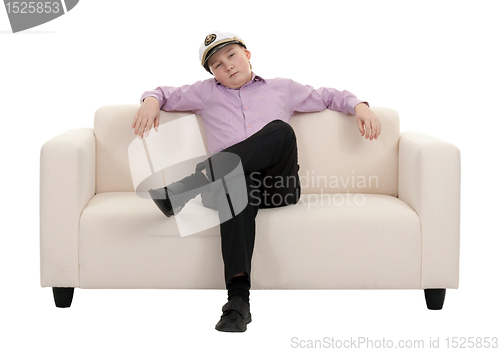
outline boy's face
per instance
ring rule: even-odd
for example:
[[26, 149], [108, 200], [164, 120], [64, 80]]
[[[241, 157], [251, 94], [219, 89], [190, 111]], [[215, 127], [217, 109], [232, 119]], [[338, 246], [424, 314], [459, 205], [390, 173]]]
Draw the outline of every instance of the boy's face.
[[242, 87], [251, 80], [251, 71], [249, 62], [251, 55], [250, 51], [249, 51], [238, 44], [231, 44], [222, 48], [209, 58], [208, 64], [209, 68], [213, 74], [215, 79], [227, 87], [235, 89]]

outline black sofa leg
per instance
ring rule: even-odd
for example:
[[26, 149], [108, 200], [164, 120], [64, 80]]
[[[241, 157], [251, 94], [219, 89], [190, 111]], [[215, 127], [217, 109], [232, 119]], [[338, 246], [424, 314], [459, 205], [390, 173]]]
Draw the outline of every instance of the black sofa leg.
[[437, 288], [433, 289], [424, 289], [425, 296], [427, 307], [428, 309], [433, 310], [441, 310], [443, 306], [445, 298], [446, 290], [447, 289], [442, 289]]
[[62, 308], [66, 308], [71, 306], [72, 301], [74, 292], [74, 288], [72, 287], [53, 287], [52, 290], [53, 290], [53, 294], [56, 307]]

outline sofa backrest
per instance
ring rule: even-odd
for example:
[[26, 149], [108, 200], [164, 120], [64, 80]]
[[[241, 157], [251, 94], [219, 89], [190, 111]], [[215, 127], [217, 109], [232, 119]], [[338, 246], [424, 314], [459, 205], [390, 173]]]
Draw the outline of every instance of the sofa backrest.
[[[397, 196], [398, 173], [399, 119], [398, 113], [390, 108], [371, 108], [380, 119], [382, 127], [381, 134], [377, 140], [368, 140], [361, 136], [355, 120], [355, 116], [329, 110], [315, 113], [297, 113], [290, 118], [290, 123], [296, 133], [300, 168], [299, 173], [303, 194], [312, 193], [367, 193]], [[131, 126], [139, 104], [103, 106], [96, 111], [94, 123], [94, 131], [96, 139], [96, 193], [111, 192], [136, 191], [129, 163], [129, 147], [137, 138]], [[208, 156], [203, 122], [200, 116], [196, 115], [199, 131], [184, 131], [178, 135], [179, 141], [178, 145], [182, 145], [192, 135], [201, 134], [205, 146], [206, 156]], [[155, 175], [157, 188], [181, 178], [194, 170], [191, 165], [167, 181], [164, 174]], [[160, 111], [160, 125], [193, 114], [192, 112], [170, 112]], [[149, 136], [141, 141], [147, 144]]]

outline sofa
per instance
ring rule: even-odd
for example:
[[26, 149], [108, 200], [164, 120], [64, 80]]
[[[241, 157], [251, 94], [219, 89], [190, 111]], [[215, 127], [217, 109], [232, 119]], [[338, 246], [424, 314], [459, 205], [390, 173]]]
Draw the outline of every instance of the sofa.
[[[296, 205], [260, 210], [256, 220], [256, 238], [252, 262], [251, 289], [406, 289], [423, 290], [428, 309], [438, 310], [443, 306], [446, 289], [457, 289], [459, 276], [460, 188], [460, 151], [456, 146], [427, 134], [412, 131], [400, 132], [399, 114], [390, 108], [372, 107], [381, 122], [382, 131], [377, 140], [368, 140], [360, 135], [354, 116], [328, 110], [312, 113], [297, 113], [289, 119], [297, 137], [302, 197]], [[175, 122], [190, 120], [168, 137], [171, 146], [156, 154], [155, 159], [172, 157], [168, 168], [151, 165], [152, 145], [148, 151], [149, 136], [139, 140], [131, 126], [139, 104], [103, 106], [95, 112], [94, 128], [73, 128], [43, 143], [40, 158], [40, 270], [42, 287], [52, 287], [56, 307], [70, 307], [75, 289], [225, 289], [219, 227], [215, 225], [187, 235], [180, 234], [177, 216], [166, 218], [151, 199], [143, 196], [145, 189], [164, 186], [193, 172], [197, 162], [208, 156], [202, 118], [190, 112], [160, 112], [160, 127], [175, 126]], [[189, 149], [195, 135], [200, 137], [205, 156], [172, 162], [183, 147]], [[131, 145], [142, 145], [144, 159], [132, 162]], [[202, 201], [197, 197], [188, 203], [194, 209], [203, 209]]]

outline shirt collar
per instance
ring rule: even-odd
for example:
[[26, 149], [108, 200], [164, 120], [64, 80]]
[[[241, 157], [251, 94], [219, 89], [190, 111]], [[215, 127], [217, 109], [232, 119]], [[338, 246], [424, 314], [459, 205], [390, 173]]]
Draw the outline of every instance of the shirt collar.
[[252, 72], [252, 80], [250, 81], [264, 81], [262, 82], [266, 83], [265, 79], [264, 79], [261, 77]]
[[[252, 71], [251, 80], [239, 89], [244, 88], [242, 87], [247, 87], [253, 84], [254, 82], [261, 81], [264, 83], [268, 83], [263, 78], [257, 75]], [[221, 83], [214, 78], [215, 81], [217, 85], [223, 86], [224, 88], [231, 89], [222, 85]]]

